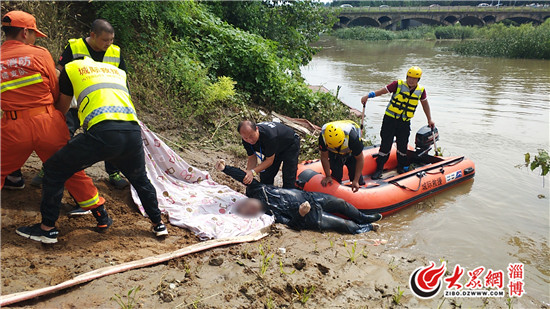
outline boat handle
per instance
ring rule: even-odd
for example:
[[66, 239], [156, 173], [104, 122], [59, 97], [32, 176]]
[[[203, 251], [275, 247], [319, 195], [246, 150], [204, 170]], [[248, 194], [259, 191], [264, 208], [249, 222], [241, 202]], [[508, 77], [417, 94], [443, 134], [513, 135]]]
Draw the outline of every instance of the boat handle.
[[426, 175], [426, 172], [422, 171], [417, 173], [416, 174], [416, 175], [419, 179], [419, 183], [417, 189], [412, 189], [404, 185], [400, 184], [396, 181], [391, 181], [390, 183], [402, 189], [408, 190], [414, 192], [416, 192], [420, 190], [422, 183], [422, 177], [423, 179]]

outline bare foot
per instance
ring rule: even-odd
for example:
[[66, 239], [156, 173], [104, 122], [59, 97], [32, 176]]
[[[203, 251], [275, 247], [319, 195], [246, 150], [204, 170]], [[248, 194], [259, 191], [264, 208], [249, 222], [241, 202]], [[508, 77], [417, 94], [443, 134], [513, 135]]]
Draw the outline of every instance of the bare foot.
[[216, 163], [215, 167], [217, 170], [222, 171], [225, 169], [225, 160], [221, 159]]
[[381, 225], [379, 224], [374, 223], [370, 224], [372, 225], [372, 230], [375, 232], [379, 232], [381, 229]]
[[306, 201], [300, 205], [299, 208], [299, 214], [303, 217], [310, 212], [311, 208], [310, 202]]

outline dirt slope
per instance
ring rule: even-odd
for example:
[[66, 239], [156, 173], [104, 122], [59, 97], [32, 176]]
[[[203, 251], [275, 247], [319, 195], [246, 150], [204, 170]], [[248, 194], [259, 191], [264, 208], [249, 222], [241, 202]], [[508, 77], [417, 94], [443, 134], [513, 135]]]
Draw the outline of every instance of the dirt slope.
[[[444, 299], [440, 297], [427, 301], [418, 300], [411, 295], [407, 283], [410, 274], [414, 269], [428, 262], [423, 256], [412, 256], [406, 249], [396, 249], [391, 245], [391, 236], [385, 232], [356, 235], [341, 235], [333, 233], [297, 232], [277, 224], [271, 235], [259, 242], [224, 247], [192, 255], [155, 266], [105, 277], [58, 293], [15, 305], [14, 307], [37, 308], [119, 308], [114, 299], [115, 294], [126, 295], [131, 288], [141, 287], [135, 298], [138, 308], [418, 308], [450, 308], [471, 307], [506, 308], [505, 299]], [[116, 223], [106, 235], [93, 232], [94, 220], [92, 216], [70, 219], [62, 213], [58, 226], [60, 230], [59, 243], [49, 247], [19, 237], [14, 231], [17, 226], [38, 222], [40, 190], [30, 186], [19, 192], [2, 191], [1, 228], [2, 295], [53, 285], [88, 271], [178, 249], [198, 240], [186, 230], [168, 225], [171, 235], [163, 240], [154, 239], [149, 221], [138, 213], [130, 198], [129, 189], [121, 191], [111, 189], [105, 182], [104, 166], [100, 165], [88, 169], [102, 195], [107, 199], [108, 208]], [[228, 154], [207, 150], [200, 153], [187, 151], [181, 155], [192, 164], [210, 171], [215, 179], [242, 191], [243, 187], [214, 171], [213, 164], [217, 158], [226, 158], [230, 164], [244, 163], [234, 159]], [[22, 170], [28, 181], [40, 167], [40, 162], [33, 156]], [[541, 308], [540, 302], [525, 297], [514, 303], [517, 308]], [[389, 245], [372, 246], [371, 238], [390, 239]], [[260, 264], [273, 255], [262, 273]], [[74, 204], [68, 194], [63, 201], [68, 204]], [[267, 254], [260, 254], [260, 245]], [[352, 248], [358, 242], [354, 254]]]

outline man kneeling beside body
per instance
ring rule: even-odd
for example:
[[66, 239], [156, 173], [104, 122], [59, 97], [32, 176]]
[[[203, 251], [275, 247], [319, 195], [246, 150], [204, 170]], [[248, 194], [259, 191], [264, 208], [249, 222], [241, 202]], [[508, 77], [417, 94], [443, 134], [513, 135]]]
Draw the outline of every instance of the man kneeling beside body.
[[[382, 215], [378, 214], [368, 215], [364, 214], [348, 203], [343, 200], [324, 193], [308, 192], [296, 189], [286, 189], [263, 184], [254, 179], [247, 187], [246, 194], [249, 198], [239, 201], [237, 205], [237, 213], [244, 216], [256, 216], [264, 212], [275, 217], [275, 222], [285, 224], [294, 229], [307, 229], [321, 231], [331, 230], [342, 233], [357, 234], [379, 229], [379, 225], [372, 223], [381, 219]], [[242, 183], [247, 172], [235, 167], [225, 166], [225, 161], [221, 160], [216, 164], [216, 168]], [[347, 220], [333, 215], [338, 214], [346, 216]]]

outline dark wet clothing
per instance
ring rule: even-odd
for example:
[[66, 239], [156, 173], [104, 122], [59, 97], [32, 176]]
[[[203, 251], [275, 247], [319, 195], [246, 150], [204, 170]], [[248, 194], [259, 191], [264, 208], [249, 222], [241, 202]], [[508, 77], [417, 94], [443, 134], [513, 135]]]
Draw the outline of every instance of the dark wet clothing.
[[[364, 145], [357, 130], [351, 130], [349, 134], [349, 148], [351, 153], [344, 155], [330, 151], [321, 135], [319, 137], [319, 147], [320, 151], [328, 151], [329, 161], [331, 173], [331, 177], [341, 184], [343, 177], [343, 167], [347, 165], [348, 171], [348, 178], [351, 182], [355, 178], [356, 162], [356, 157], [362, 153]], [[363, 177], [359, 177], [359, 184], [361, 186], [365, 184]]]
[[[330, 230], [342, 233], [356, 234], [366, 232], [371, 230], [372, 226], [369, 222], [373, 221], [371, 216], [364, 214], [348, 203], [343, 200], [327, 194], [315, 192], [308, 192], [297, 189], [286, 189], [260, 183], [255, 179], [247, 186], [246, 195], [250, 198], [254, 198], [261, 201], [267, 214], [274, 216], [277, 223], [281, 223], [298, 230], [303, 229], [322, 231]], [[246, 173], [241, 169], [229, 166], [226, 166], [223, 172], [238, 181], [242, 183]], [[310, 212], [303, 217], [299, 213], [299, 206], [306, 201], [310, 204], [311, 208]], [[340, 214], [346, 216], [349, 220], [343, 219], [333, 214]]]
[[281, 123], [275, 122], [265, 122], [256, 124], [260, 135], [256, 144], [252, 145], [242, 140], [242, 143], [246, 151], [248, 156], [256, 155], [262, 162], [269, 157], [274, 156], [274, 160], [271, 166], [260, 172], [260, 181], [265, 184], [273, 185], [275, 177], [278, 173], [282, 164], [282, 168], [283, 188], [295, 188], [298, 160], [300, 149], [300, 139], [293, 129]]

